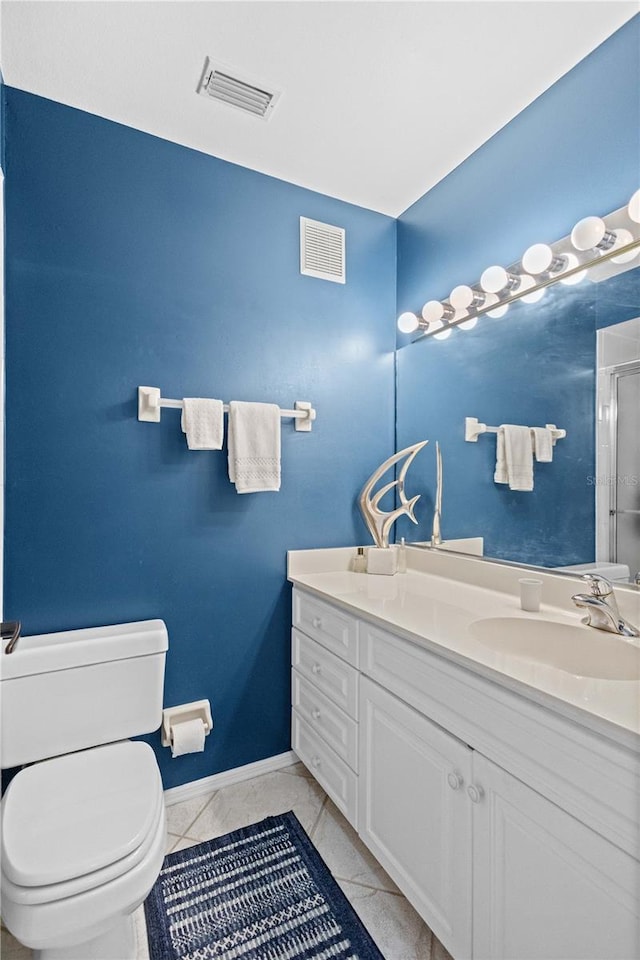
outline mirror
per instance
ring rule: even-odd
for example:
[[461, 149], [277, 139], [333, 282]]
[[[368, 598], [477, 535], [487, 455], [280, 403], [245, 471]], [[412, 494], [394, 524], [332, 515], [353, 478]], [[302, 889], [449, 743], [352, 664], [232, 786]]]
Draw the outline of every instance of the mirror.
[[[633, 267], [597, 283], [586, 280], [574, 287], [556, 283], [537, 304], [514, 303], [502, 319], [481, 318], [473, 330], [455, 331], [447, 340], [423, 339], [400, 350], [397, 361], [397, 449], [426, 437], [440, 441], [444, 465], [442, 532], [444, 540], [483, 536], [485, 557], [547, 567], [566, 567], [600, 560], [628, 564], [632, 580], [640, 568], [640, 267]], [[540, 426], [551, 423], [566, 431], [566, 438], [556, 441], [551, 463], [534, 463], [534, 491], [520, 493], [494, 481], [496, 434], [481, 434], [475, 442], [465, 442], [464, 427], [467, 416], [493, 426], [506, 423]], [[429, 540], [435, 490], [435, 454], [430, 445], [421, 459], [428, 492], [418, 504], [419, 535], [405, 519], [398, 523], [397, 538]]]

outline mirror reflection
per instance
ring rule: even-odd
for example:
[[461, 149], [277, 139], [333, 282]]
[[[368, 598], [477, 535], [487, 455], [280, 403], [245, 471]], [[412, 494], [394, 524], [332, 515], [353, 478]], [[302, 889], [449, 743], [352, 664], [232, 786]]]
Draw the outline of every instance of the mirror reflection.
[[[482, 536], [484, 556], [527, 564], [562, 568], [595, 563], [610, 565], [609, 578], [633, 580], [640, 569], [640, 273], [637, 267], [597, 283], [584, 282], [576, 286], [553, 285], [539, 304], [515, 303], [502, 318], [483, 317], [472, 331], [456, 331], [448, 340], [423, 339], [398, 352], [397, 449], [424, 437], [440, 440], [444, 464], [442, 531], [444, 540]], [[503, 424], [542, 426], [549, 423], [566, 430], [566, 437], [555, 442], [550, 462], [534, 462], [533, 489], [525, 492], [496, 482], [497, 435], [481, 433], [476, 442], [465, 442], [465, 419], [470, 416], [494, 427]], [[434, 453], [427, 448], [425, 469], [428, 491], [417, 508], [421, 540], [428, 539], [435, 488]], [[415, 528], [401, 521], [397, 535], [416, 540]]]

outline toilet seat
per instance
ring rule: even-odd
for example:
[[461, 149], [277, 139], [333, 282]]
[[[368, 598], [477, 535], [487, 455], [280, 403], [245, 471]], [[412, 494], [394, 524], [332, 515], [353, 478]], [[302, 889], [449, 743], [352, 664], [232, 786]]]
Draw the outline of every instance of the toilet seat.
[[[3, 800], [2, 863], [3, 892], [16, 903], [33, 904], [52, 902], [95, 888], [128, 872], [144, 859], [156, 840], [159, 828], [164, 830], [164, 807], [162, 785], [153, 749], [144, 742], [123, 741], [45, 761], [24, 769], [11, 782]], [[47, 810], [45, 830], [41, 813], [43, 808]]]

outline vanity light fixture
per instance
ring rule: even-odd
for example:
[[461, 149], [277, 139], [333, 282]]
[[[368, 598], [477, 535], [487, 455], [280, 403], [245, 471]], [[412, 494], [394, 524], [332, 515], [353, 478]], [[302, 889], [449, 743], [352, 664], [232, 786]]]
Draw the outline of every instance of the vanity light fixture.
[[570, 235], [552, 244], [536, 243], [527, 248], [520, 261], [508, 267], [493, 265], [483, 272], [479, 283], [472, 285], [460, 284], [453, 289], [448, 299], [427, 301], [422, 308], [421, 318], [410, 312], [403, 313], [398, 320], [400, 331], [410, 333], [419, 330], [421, 336], [432, 336], [437, 339], [446, 339], [457, 326], [466, 331], [475, 326], [479, 317], [485, 315], [497, 318], [505, 315], [511, 303], [522, 299], [525, 303], [535, 303], [543, 297], [548, 287], [558, 282], [568, 286], [577, 284], [586, 277], [592, 268], [596, 271], [593, 280], [603, 279], [602, 266], [611, 261], [608, 276], [621, 271], [620, 267], [640, 256], [640, 232], [634, 225], [640, 223], [640, 190], [636, 190], [627, 205], [602, 218], [595, 216], [585, 217], [575, 225]]
[[[571, 286], [580, 283], [587, 275], [587, 270], [582, 270], [571, 274], [567, 276], [562, 276], [558, 277], [560, 284]], [[563, 272], [572, 271], [581, 264], [577, 256], [573, 253], [565, 253], [566, 266]]]
[[[406, 311], [399, 315], [397, 322], [398, 329], [403, 333], [411, 333], [420, 328], [421, 322], [414, 312]], [[426, 327], [426, 323], [422, 325]]]
[[435, 324], [439, 322], [448, 322], [454, 318], [456, 311], [450, 304], [435, 300], [431, 300], [424, 304], [421, 312], [424, 320], [429, 324]]
[[589, 216], [579, 221], [574, 227], [571, 233], [571, 241], [574, 247], [579, 251], [597, 250], [603, 252], [609, 250], [617, 240], [615, 232], [607, 230], [604, 220], [595, 216]]
[[[469, 286], [465, 285], [459, 285], [453, 289], [449, 297], [450, 304], [458, 311], [465, 312], [470, 308], [477, 308], [485, 304], [486, 298], [486, 294], [482, 291], [475, 290]], [[477, 323], [477, 316], [470, 317], [472, 318], [461, 321], [458, 325], [461, 330], [469, 330], [474, 328]]]
[[433, 326], [433, 330], [437, 330], [438, 331], [433, 333], [434, 339], [442, 340], [447, 339], [451, 334], [453, 328], [449, 325], [441, 321], [436, 321]]
[[547, 244], [542, 243], [538, 243], [529, 247], [525, 252], [522, 258], [522, 266], [526, 273], [531, 274], [535, 276], [543, 274], [552, 274], [557, 273], [565, 269], [567, 260], [565, 256], [556, 257], [551, 247]]
[[452, 290], [449, 299], [450, 304], [457, 310], [466, 310], [470, 307], [480, 307], [486, 302], [486, 294], [482, 291], [478, 291], [467, 285], [459, 285]]
[[478, 320], [477, 316], [474, 316], [469, 319], [463, 321], [458, 324], [459, 329], [464, 330], [468, 330], [473, 329], [476, 325]]
[[509, 273], [503, 266], [493, 265], [485, 270], [481, 276], [480, 283], [484, 291], [497, 294], [504, 291], [513, 292], [520, 286], [520, 277]]
[[[546, 292], [546, 287], [539, 287], [531, 293], [523, 295], [520, 299], [526, 303], [535, 303], [542, 299]], [[526, 274], [522, 276], [521, 281], [520, 290], [526, 290], [537, 286], [533, 277]]]
[[[615, 231], [616, 235], [616, 240], [612, 248], [615, 249], [625, 246], [633, 242], [633, 234], [628, 230], [623, 228], [619, 228]], [[640, 252], [640, 249], [636, 248], [626, 252], [618, 256], [611, 258], [612, 263], [620, 264], [632, 261]]]

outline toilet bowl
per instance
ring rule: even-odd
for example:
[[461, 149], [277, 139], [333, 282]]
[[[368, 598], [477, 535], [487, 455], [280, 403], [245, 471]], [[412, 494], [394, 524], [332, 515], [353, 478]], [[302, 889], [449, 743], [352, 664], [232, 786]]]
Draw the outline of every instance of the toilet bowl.
[[[153, 750], [146, 742], [122, 740], [82, 748], [33, 763], [14, 775], [2, 801], [2, 840], [0, 870], [3, 922], [18, 940], [32, 949], [37, 960], [129, 960], [137, 955], [132, 914], [148, 895], [160, 871], [166, 847], [166, 827], [162, 782]], [[123, 714], [132, 713], [124, 726], [146, 727], [160, 723], [162, 696], [162, 669], [159, 684], [156, 657], [161, 656], [163, 667], [167, 633], [153, 621], [157, 644], [165, 648], [158, 653], [150, 652], [148, 631], [141, 644], [147, 654], [134, 658], [133, 674], [144, 685], [131, 709], [121, 700], [123, 676], [128, 672], [130, 657], [122, 653], [130, 644], [107, 643], [109, 660], [101, 660], [100, 640], [114, 639], [114, 628], [98, 628], [98, 642], [90, 648], [78, 643], [70, 655], [53, 656], [52, 663], [66, 664], [66, 668], [49, 672], [55, 686], [62, 680], [70, 700], [57, 702], [61, 714], [73, 710], [74, 685], [80, 681], [83, 698], [89, 683], [95, 706], [84, 740], [106, 739], [110, 730], [122, 728]], [[28, 636], [23, 646], [23, 663], [16, 662], [19, 646], [14, 654], [2, 655], [2, 691], [27, 697], [36, 677], [40, 695], [51, 685], [38, 662], [38, 644], [30, 645]], [[26, 738], [17, 751], [25, 755], [50, 750], [52, 743], [30, 747], [24, 725], [19, 731], [9, 723], [15, 738]], [[140, 644], [134, 638], [133, 651], [140, 652]], [[2, 714], [4, 721], [7, 697], [3, 697]], [[108, 637], [100, 637], [100, 630], [112, 631]], [[44, 730], [39, 741], [51, 738]], [[56, 715], [52, 712], [49, 723], [56, 724]], [[51, 646], [46, 645], [46, 655], [51, 658]], [[14, 691], [9, 681], [20, 682]]]

